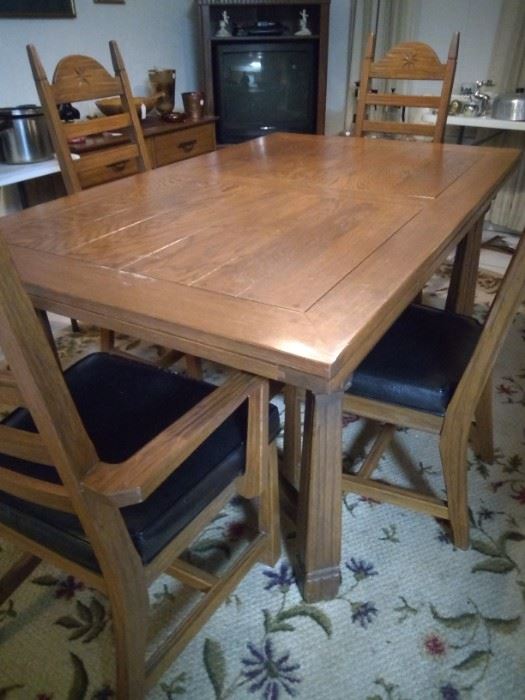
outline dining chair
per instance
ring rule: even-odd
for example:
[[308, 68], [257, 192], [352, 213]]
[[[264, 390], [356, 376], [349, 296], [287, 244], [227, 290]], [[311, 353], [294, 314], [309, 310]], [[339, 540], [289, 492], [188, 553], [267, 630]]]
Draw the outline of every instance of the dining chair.
[[[471, 317], [419, 305], [412, 305], [400, 316], [354, 372], [343, 400], [344, 410], [382, 424], [377, 438], [357, 474], [342, 474], [343, 491], [350, 491], [375, 500], [388, 502], [426, 513], [449, 521], [455, 545], [466, 550], [469, 543], [468, 495], [467, 488], [467, 446], [471, 437], [474, 450], [487, 462], [493, 462], [492, 425], [490, 408], [492, 395], [491, 372], [524, 291], [525, 283], [525, 237], [523, 234], [483, 326]], [[370, 478], [398, 426], [436, 433], [438, 437], [446, 495], [444, 499]]]
[[[99, 62], [90, 57], [82, 55], [68, 55], [57, 63], [51, 83], [48, 78], [37, 51], [33, 45], [27, 45], [28, 57], [38, 93], [58, 160], [67, 193], [74, 194], [84, 188], [90, 171], [108, 166], [116, 173], [129, 174], [125, 167], [128, 161], [134, 161], [141, 172], [151, 169], [151, 162], [135, 106], [126, 69], [116, 41], [110, 41], [109, 46], [114, 75], [110, 74]], [[96, 100], [111, 96], [119, 96], [123, 110], [120, 114], [67, 122], [60, 120], [57, 105]], [[125, 129], [130, 141], [124, 144], [120, 143], [84, 153], [79, 158], [74, 158], [70, 147], [80, 139], [108, 132], [119, 132]]]
[[[220, 388], [116, 355], [94, 352], [62, 373], [15, 269], [5, 242], [0, 238], [0, 345], [10, 369], [0, 372], [0, 403], [18, 407], [0, 424], [0, 536], [24, 552], [12, 568], [0, 578], [0, 607], [44, 559], [106, 595], [110, 601], [117, 665], [117, 697], [140, 700], [257, 560], [273, 566], [279, 555], [279, 534], [275, 437], [279, 427], [277, 408], [268, 406], [268, 381], [236, 371]], [[251, 538], [225, 570], [213, 571], [197, 566], [195, 557], [184, 555], [191, 543], [235, 495], [251, 510], [253, 523]], [[203, 595], [180, 625], [146, 658], [148, 619], [148, 586], [164, 572]]]
[[[406, 42], [395, 45], [381, 58], [375, 59], [376, 37], [372, 32], [368, 38], [361, 69], [354, 136], [362, 136], [370, 132], [399, 135], [425, 136], [437, 143], [443, 143], [447, 116], [456, 67], [459, 43], [459, 33], [454, 33], [451, 40], [447, 62], [442, 64], [434, 50], [427, 44], [419, 42]], [[409, 108], [430, 108], [436, 111], [436, 124], [428, 124], [406, 121], [402, 118], [393, 120], [384, 117], [390, 110], [398, 108], [402, 117]], [[412, 94], [411, 89], [414, 85], [413, 81], [435, 81], [441, 84], [440, 95], [424, 95]], [[388, 88], [384, 88], [384, 83], [380, 83], [380, 91], [372, 86], [374, 80], [387, 81]], [[395, 85], [399, 85], [407, 94], [397, 92]]]
[[[27, 45], [28, 58], [61, 171], [67, 194], [74, 194], [89, 186], [92, 180], [89, 174], [102, 168], [109, 168], [113, 176], [123, 177], [138, 171], [143, 172], [151, 169], [151, 162], [134, 102], [126, 69], [117, 42], [109, 41], [109, 47], [114, 72], [113, 76], [95, 59], [82, 55], [70, 55], [63, 58], [57, 63], [51, 83], [48, 78], [37, 51], [33, 45]], [[74, 103], [94, 100], [116, 95], [121, 99], [122, 113], [90, 119], [67, 122], [60, 119], [57, 107], [63, 103]], [[108, 133], [118, 133], [123, 130], [129, 137], [129, 143], [117, 143], [84, 153], [79, 157], [73, 153], [71, 148], [77, 140]], [[115, 333], [108, 329], [100, 329], [101, 349], [106, 352], [122, 353], [115, 345]], [[186, 354], [185, 359], [188, 373], [197, 378], [203, 377], [200, 360]], [[182, 357], [182, 353], [168, 351], [160, 359], [161, 366], [168, 366]], [[72, 320], [73, 327], [77, 328], [77, 322]]]

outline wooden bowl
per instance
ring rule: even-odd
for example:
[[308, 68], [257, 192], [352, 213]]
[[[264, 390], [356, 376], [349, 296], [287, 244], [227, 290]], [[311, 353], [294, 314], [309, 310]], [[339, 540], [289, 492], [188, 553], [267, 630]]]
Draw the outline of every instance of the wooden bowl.
[[[113, 97], [97, 100], [95, 103], [99, 110], [106, 116], [110, 116], [118, 114], [123, 111], [120, 97]], [[133, 99], [139, 118], [141, 115], [141, 105], [144, 104], [146, 108], [146, 114], [154, 108], [159, 96], [149, 96], [147, 97], [134, 97]]]

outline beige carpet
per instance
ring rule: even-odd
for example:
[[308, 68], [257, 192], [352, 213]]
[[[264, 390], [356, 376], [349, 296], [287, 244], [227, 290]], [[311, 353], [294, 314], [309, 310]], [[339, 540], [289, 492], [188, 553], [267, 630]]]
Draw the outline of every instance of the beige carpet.
[[[518, 314], [497, 366], [494, 395], [497, 460], [489, 466], [470, 456], [471, 548], [466, 552], [455, 550], [441, 526], [434, 519], [352, 496], [345, 496], [343, 512], [343, 584], [335, 601], [305, 606], [296, 588], [288, 558], [294, 547], [294, 532], [287, 532], [282, 561], [273, 569], [257, 565], [173, 665], [148, 697], [166, 700], [184, 697], [193, 700], [247, 698], [272, 700], [298, 697], [313, 700], [415, 700], [437, 699], [524, 700], [525, 693], [525, 317]], [[43, 564], [0, 610], [0, 698], [15, 700], [107, 699], [114, 696], [114, 673], [110, 610], [106, 599], [77, 580]], [[431, 436], [399, 430], [392, 449], [380, 463], [384, 475], [411, 461], [421, 479], [428, 480], [439, 493], [442, 489], [437, 448]], [[243, 529], [240, 506], [234, 504], [225, 516], [214, 523], [191, 553], [197, 560], [210, 555], [219, 561], [227, 558]], [[162, 623], [177, 605], [174, 580], [165, 576], [150, 590], [155, 623]], [[345, 415], [345, 462], [352, 465], [358, 458], [370, 432], [361, 420]], [[71, 359], [95, 346], [97, 334], [86, 331], [80, 336], [61, 332], [60, 354]], [[489, 273], [480, 277], [478, 313], [482, 314], [498, 283]], [[445, 268], [427, 289], [427, 299], [438, 304], [448, 283]], [[0, 573], [17, 553], [0, 540]], [[213, 368], [208, 368], [211, 378], [221, 378]], [[358, 450], [350, 449], [357, 437]]]

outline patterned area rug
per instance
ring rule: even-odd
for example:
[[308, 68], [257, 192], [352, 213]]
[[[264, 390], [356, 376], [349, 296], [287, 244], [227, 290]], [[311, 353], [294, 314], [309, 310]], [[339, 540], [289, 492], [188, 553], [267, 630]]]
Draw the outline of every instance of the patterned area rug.
[[[517, 315], [496, 369], [494, 402], [497, 457], [493, 465], [484, 464], [469, 454], [471, 548], [466, 552], [455, 550], [441, 524], [428, 517], [349, 495], [343, 499], [343, 583], [335, 601], [311, 605], [302, 603], [289, 562], [294, 550], [294, 531], [285, 533], [282, 558], [276, 567], [256, 566], [147, 696], [152, 700], [245, 698], [274, 700], [295, 697], [308, 699], [353, 700], [490, 699], [522, 700], [525, 696], [525, 316]], [[105, 598], [76, 579], [43, 564], [0, 610], [0, 698], [47, 700], [101, 700], [114, 697], [114, 669], [110, 610]], [[443, 492], [436, 441], [429, 435], [399, 430], [391, 449], [379, 465], [383, 476], [411, 462], [419, 480], [428, 482], [438, 492]], [[229, 557], [244, 529], [240, 504], [233, 504], [192, 548], [191, 556], [199, 560], [210, 556], [219, 563]], [[368, 425], [354, 416], [344, 415], [345, 464], [357, 463], [370, 436]], [[155, 622], [162, 623], [176, 606], [176, 583], [165, 576], [150, 590]], [[69, 361], [97, 346], [97, 334], [90, 329], [75, 335], [65, 329], [59, 333], [60, 354]], [[498, 282], [491, 274], [479, 276], [477, 313], [482, 316]], [[443, 268], [426, 289], [426, 300], [439, 305], [448, 284], [448, 268]], [[5, 570], [18, 552], [0, 540], [0, 573]], [[155, 354], [157, 349], [135, 345], [137, 353]], [[210, 366], [207, 376], [220, 382], [220, 372]]]

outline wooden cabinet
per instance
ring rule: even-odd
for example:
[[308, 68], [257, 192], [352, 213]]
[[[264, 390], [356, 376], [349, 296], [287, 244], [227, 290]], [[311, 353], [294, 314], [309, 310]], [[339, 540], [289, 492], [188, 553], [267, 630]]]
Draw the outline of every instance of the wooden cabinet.
[[[324, 133], [326, 101], [328, 38], [330, 0], [198, 0], [205, 87], [208, 111], [219, 116], [217, 136], [219, 143], [232, 143], [275, 131], [286, 131], [310, 133]], [[225, 30], [231, 35], [225, 35], [221, 23], [225, 12], [229, 20]], [[306, 16], [307, 29], [302, 28], [300, 15]]]
[[[178, 123], [167, 123], [156, 117], [149, 117], [142, 123], [147, 146], [153, 167], [163, 166], [215, 150], [216, 146], [215, 135], [215, 117], [206, 117], [198, 121], [186, 121]], [[61, 175], [58, 173], [33, 180], [29, 180], [22, 183], [24, 206], [32, 206], [62, 196], [66, 194]], [[91, 187], [137, 173], [137, 164], [129, 160], [107, 166], [100, 166], [81, 174], [82, 187]], [[87, 140], [85, 144], [76, 146], [74, 150], [80, 155], [84, 152], [102, 148], [110, 143], [125, 142], [125, 136], [95, 137]]]
[[192, 127], [167, 133], [160, 133], [146, 139], [146, 143], [150, 149], [154, 166], [157, 167], [215, 150], [215, 135], [214, 122], [196, 125]]
[[[147, 146], [153, 167], [158, 167], [182, 160], [215, 150], [215, 138], [214, 117], [208, 117], [196, 122], [190, 121], [170, 124], [151, 116], [142, 123]], [[133, 161], [122, 161], [124, 162], [96, 168], [85, 173], [81, 177], [82, 187], [89, 187], [137, 173], [137, 164]], [[86, 151], [104, 147], [111, 139], [111, 143], [124, 139], [117, 137], [109, 137], [94, 139], [75, 149], [79, 154]]]

